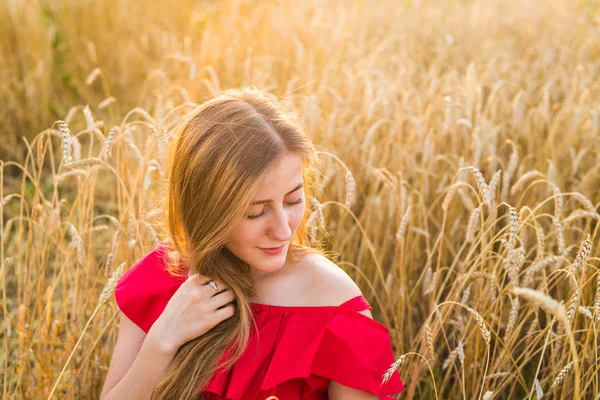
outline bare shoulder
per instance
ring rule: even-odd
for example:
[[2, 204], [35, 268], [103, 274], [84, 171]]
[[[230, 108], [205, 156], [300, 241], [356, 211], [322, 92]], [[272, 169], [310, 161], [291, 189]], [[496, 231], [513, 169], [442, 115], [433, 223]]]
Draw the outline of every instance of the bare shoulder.
[[[302, 282], [304, 302], [311, 306], [336, 306], [342, 304], [355, 297], [363, 295], [361, 290], [350, 276], [340, 267], [336, 264], [320, 254], [311, 254], [304, 257], [301, 263], [302, 273], [303, 278]], [[367, 313], [363, 313], [370, 316], [369, 309]]]

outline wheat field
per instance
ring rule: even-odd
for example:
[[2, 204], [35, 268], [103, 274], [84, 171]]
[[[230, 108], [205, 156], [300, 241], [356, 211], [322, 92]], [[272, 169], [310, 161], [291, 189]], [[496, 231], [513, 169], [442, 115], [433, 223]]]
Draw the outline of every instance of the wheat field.
[[118, 309], [111, 293], [117, 278], [165, 237], [161, 221], [166, 149], [173, 126], [184, 113], [219, 90], [249, 84], [291, 100], [302, 115], [323, 162], [310, 224], [312, 242], [335, 254], [334, 261], [354, 278], [372, 305], [374, 318], [389, 326], [399, 371], [407, 388], [399, 399], [600, 399], [600, 261], [599, 257], [600, 155], [600, 13], [596, 1], [518, 0], [243, 1], [135, 1], [0, 0], [0, 95], [1, 267], [0, 386], [3, 399], [98, 398], [118, 331]]

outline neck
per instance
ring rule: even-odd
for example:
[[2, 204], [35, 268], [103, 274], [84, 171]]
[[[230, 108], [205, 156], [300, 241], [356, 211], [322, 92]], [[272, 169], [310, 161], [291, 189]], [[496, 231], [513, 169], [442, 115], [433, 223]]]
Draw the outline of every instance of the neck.
[[283, 283], [288, 280], [293, 278], [293, 269], [287, 261], [282, 268], [276, 271], [267, 273], [263, 272], [252, 272], [254, 282], [254, 286], [256, 290], [256, 298], [250, 300], [253, 302], [257, 301], [263, 303], [268, 303], [272, 301], [271, 297], [281, 295], [280, 291], [283, 290]]

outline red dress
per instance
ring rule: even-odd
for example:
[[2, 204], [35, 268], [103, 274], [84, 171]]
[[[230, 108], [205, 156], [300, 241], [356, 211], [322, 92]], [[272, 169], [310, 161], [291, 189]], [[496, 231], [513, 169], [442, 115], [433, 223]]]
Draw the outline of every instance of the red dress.
[[[207, 400], [264, 400], [271, 396], [276, 396], [281, 400], [328, 400], [327, 391], [329, 379], [347, 386], [379, 395], [379, 399], [391, 400], [390, 394], [401, 393], [405, 388], [397, 370], [385, 385], [381, 385], [383, 375], [394, 361], [394, 357], [388, 328], [379, 322], [355, 311], [371, 308], [364, 296], [357, 296], [338, 306], [280, 306], [251, 303], [259, 334], [252, 330], [248, 346], [242, 356], [230, 370], [216, 372], [203, 393]], [[121, 311], [146, 333], [163, 311], [168, 301], [184, 281], [169, 275], [164, 268], [164, 244], [161, 243], [125, 273], [118, 282], [115, 291], [115, 298]]]

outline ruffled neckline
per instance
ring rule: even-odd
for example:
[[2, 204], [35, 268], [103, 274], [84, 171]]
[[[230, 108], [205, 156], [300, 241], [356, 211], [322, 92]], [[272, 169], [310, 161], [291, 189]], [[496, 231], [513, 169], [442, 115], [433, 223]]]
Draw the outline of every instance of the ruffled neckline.
[[373, 309], [363, 295], [358, 295], [337, 306], [291, 306], [275, 305], [249, 302], [254, 313], [258, 314], [262, 314], [273, 317], [285, 317], [294, 315], [299, 316], [325, 316], [328, 314], [345, 314], [351, 318], [355, 318], [372, 327], [388, 334], [390, 330], [388, 326], [368, 316], [358, 312], [358, 310]]
[[219, 370], [204, 391], [214, 394], [211, 400], [264, 399], [273, 394], [283, 399], [296, 393], [306, 393], [300, 397], [294, 396], [294, 400], [321, 398], [321, 392], [327, 388], [327, 381], [334, 380], [344, 385], [379, 395], [380, 399], [391, 399], [387, 394], [400, 392], [404, 389], [398, 373], [386, 385], [381, 384], [382, 376], [394, 361], [388, 326], [358, 311], [372, 309], [364, 296], [359, 295], [337, 306], [288, 306], [257, 303], [250, 303], [256, 317], [257, 330], [253, 330], [246, 351], [230, 370]]

